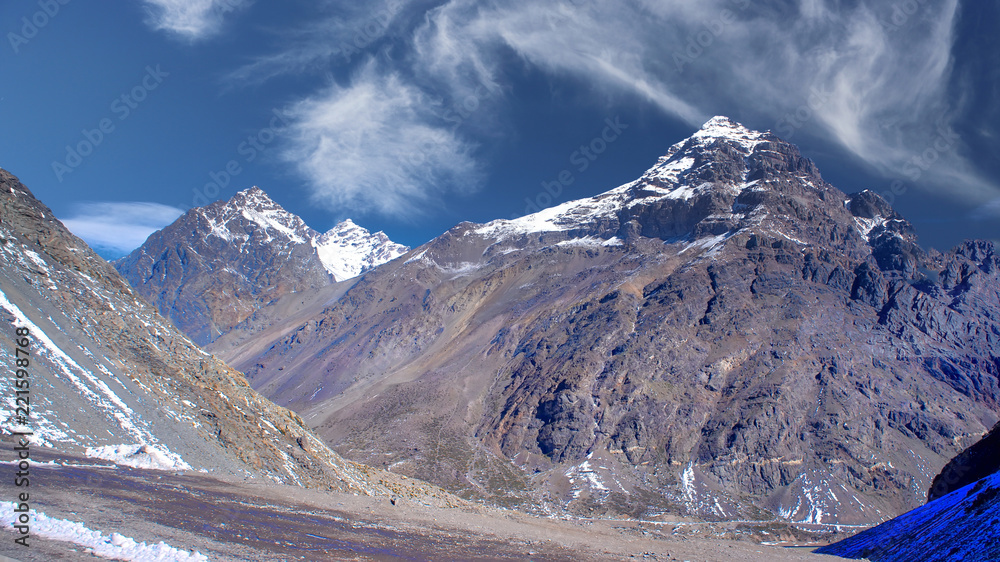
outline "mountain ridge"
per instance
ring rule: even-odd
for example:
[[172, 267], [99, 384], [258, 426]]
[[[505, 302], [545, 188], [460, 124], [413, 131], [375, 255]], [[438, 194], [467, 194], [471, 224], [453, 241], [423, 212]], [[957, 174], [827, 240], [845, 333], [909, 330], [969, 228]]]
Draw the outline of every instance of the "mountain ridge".
[[346, 219], [324, 234], [310, 228], [301, 218], [285, 210], [257, 186], [237, 193], [229, 200], [190, 210], [165, 228], [152, 234], [143, 245], [113, 264], [137, 290], [197, 343], [203, 345], [215, 339], [268, 303], [286, 294], [322, 287], [357, 275], [404, 252], [406, 247], [394, 243], [382, 232], [372, 233]]
[[250, 324], [214, 342], [209, 349], [235, 361], [255, 388], [279, 403], [294, 408], [340, 453], [434, 481], [462, 494], [588, 513], [592, 510], [645, 516], [662, 511], [726, 518], [777, 516], [792, 521], [845, 524], [874, 522], [919, 503], [938, 468], [997, 421], [998, 259], [989, 242], [970, 242], [944, 254], [921, 250], [911, 226], [877, 195], [867, 190], [849, 196], [824, 181], [813, 163], [780, 138], [718, 118], [672, 148], [639, 179], [591, 198], [572, 201], [519, 219], [460, 224], [401, 258], [370, 271], [321, 305], [263, 327]]

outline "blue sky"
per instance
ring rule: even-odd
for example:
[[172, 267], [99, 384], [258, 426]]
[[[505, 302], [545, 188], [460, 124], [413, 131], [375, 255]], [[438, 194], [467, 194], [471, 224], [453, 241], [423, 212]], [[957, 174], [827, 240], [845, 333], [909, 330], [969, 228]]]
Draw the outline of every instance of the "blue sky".
[[257, 184], [319, 231], [346, 217], [408, 245], [422, 244], [462, 220], [482, 222], [605, 191], [639, 176], [673, 143], [689, 135], [712, 115], [727, 115], [755, 129], [769, 129], [799, 145], [831, 182], [848, 192], [869, 188], [886, 194], [916, 226], [924, 244], [946, 249], [966, 237], [1000, 239], [1000, 44], [1000, 10], [994, 2], [907, 0], [546, 0], [381, 0], [376, 2], [227, 0], [11, 0], [0, 5], [5, 41], [0, 47], [3, 80], [0, 84], [0, 165], [15, 174], [70, 227], [109, 258], [126, 252], [183, 211]]

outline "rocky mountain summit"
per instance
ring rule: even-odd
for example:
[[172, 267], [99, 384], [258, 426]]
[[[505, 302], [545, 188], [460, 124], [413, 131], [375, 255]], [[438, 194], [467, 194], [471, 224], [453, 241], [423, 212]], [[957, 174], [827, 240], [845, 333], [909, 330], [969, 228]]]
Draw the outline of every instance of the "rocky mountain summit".
[[882, 520], [922, 503], [932, 478], [949, 459], [996, 424], [1000, 359], [1000, 259], [989, 242], [970, 241], [944, 254], [919, 247], [910, 224], [872, 191], [848, 195], [824, 181], [813, 163], [780, 138], [719, 117], [671, 148], [637, 180], [594, 197], [568, 202], [516, 220], [461, 224], [402, 258], [377, 267], [334, 294], [298, 295], [277, 314], [260, 313], [209, 347], [238, 367], [261, 393], [295, 410], [343, 455], [432, 481], [466, 495], [554, 510], [653, 517], [680, 512], [711, 518], [777, 518], [815, 524], [866, 524]]
[[259, 188], [255, 187], [238, 193], [233, 198], [189, 211], [165, 228], [155, 233], [139, 248], [114, 263], [117, 269], [137, 291], [197, 343], [203, 345], [217, 338], [260, 308], [286, 294], [321, 288], [334, 282], [350, 278], [403, 254], [408, 248], [394, 243], [382, 232], [372, 233], [348, 220], [321, 234], [306, 225], [301, 218], [285, 210]]
[[[261, 479], [287, 484], [387, 496], [410, 490], [414, 496], [430, 500], [434, 489], [345, 460], [331, 450], [293, 413], [268, 401], [250, 388], [243, 375], [195, 346], [131, 288], [115, 269], [69, 232], [31, 192], [9, 173], [0, 169], [0, 316], [6, 327], [0, 337], [0, 355], [8, 366], [23, 361], [24, 376], [0, 377], [0, 389], [4, 394], [0, 426], [7, 438], [15, 431], [28, 431], [35, 454], [44, 451], [48, 458], [90, 458], [90, 464], [182, 471], [200, 471], [218, 477]], [[15, 401], [15, 390], [28, 393], [28, 399]]]

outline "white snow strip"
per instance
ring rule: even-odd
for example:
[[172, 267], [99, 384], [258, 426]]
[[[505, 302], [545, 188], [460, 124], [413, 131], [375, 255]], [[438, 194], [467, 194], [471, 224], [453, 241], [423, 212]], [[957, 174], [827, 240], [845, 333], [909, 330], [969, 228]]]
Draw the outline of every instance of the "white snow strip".
[[[121, 428], [135, 436], [138, 441], [155, 440], [152, 436], [135, 425], [129, 417], [134, 413], [106, 384], [81, 366], [64, 352], [36, 325], [15, 305], [9, 301], [4, 293], [0, 290], [0, 306], [14, 316], [20, 324], [30, 330], [32, 338], [43, 346], [37, 353], [48, 356], [52, 363], [61, 368], [62, 372], [82, 394], [117, 420]], [[104, 396], [99, 395], [81, 381], [79, 377], [74, 373], [74, 369], [100, 391]]]
[[689, 463], [681, 475], [681, 481], [684, 492], [684, 499], [689, 502], [694, 501], [696, 494], [696, 490], [694, 484], [695, 480], [695, 476], [693, 468], [693, 463]]
[[[208, 558], [199, 552], [175, 548], [161, 541], [152, 545], [135, 540], [115, 532], [106, 535], [100, 531], [92, 530], [82, 523], [50, 517], [33, 509], [29, 511], [31, 538], [42, 537], [53, 540], [69, 542], [91, 549], [95, 555], [110, 559], [140, 562], [208, 562]], [[14, 512], [16, 505], [11, 502], [1, 501], [0, 506], [0, 520], [5, 528], [14, 530], [15, 516], [22, 515]]]
[[708, 237], [693, 241], [683, 248], [679, 253], [687, 252], [688, 250], [695, 249], [711, 250], [729, 238], [733, 234], [729, 233], [725, 233], [719, 235]]

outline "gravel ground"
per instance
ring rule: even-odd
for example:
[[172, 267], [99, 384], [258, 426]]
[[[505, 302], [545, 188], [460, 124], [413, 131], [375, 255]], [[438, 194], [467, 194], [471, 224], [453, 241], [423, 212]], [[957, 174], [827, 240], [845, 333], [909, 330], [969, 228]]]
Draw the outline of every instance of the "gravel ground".
[[[151, 544], [163, 541], [174, 547], [195, 550], [216, 561], [349, 560], [587, 561], [592, 560], [718, 561], [755, 560], [781, 561], [838, 560], [803, 550], [758, 545], [754, 543], [675, 535], [685, 524], [660, 524], [599, 520], [564, 520], [535, 517], [510, 511], [474, 506], [455, 508], [426, 507], [405, 499], [395, 501], [276, 485], [222, 480], [195, 473], [175, 473], [124, 468], [98, 468], [90, 460], [75, 459], [82, 466], [33, 466], [32, 471], [32, 507], [50, 516], [81, 522], [108, 535], [113, 531]], [[0, 554], [22, 561], [94, 560], [85, 548], [68, 543], [33, 537], [29, 549], [14, 544], [14, 532], [0, 530]], [[0, 478], [0, 500], [14, 500], [13, 479]]]

